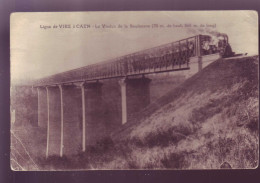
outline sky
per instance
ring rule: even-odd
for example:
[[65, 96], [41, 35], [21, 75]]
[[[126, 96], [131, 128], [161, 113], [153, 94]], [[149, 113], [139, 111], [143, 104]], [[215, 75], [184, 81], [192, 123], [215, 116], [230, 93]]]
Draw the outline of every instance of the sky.
[[[206, 34], [206, 32], [214, 31], [227, 34], [232, 48], [236, 53], [247, 53], [250, 55], [254, 55], [258, 54], [258, 19], [257, 12], [253, 11], [159, 11], [133, 12], [129, 11], [127, 12], [66, 12], [22, 13], [15, 13], [11, 14], [10, 37], [11, 41], [10, 45], [11, 55], [11, 81], [12, 83], [38, 79], [54, 74], [111, 59], [131, 53], [163, 44], [168, 43], [199, 34]], [[149, 25], [149, 28], [130, 28], [130, 24], [134, 26]], [[161, 25], [161, 28], [152, 27], [153, 24]], [[106, 24], [106, 28], [102, 28], [102, 24]], [[186, 23], [192, 27], [184, 27]], [[178, 27], [181, 23], [183, 27]], [[65, 24], [68, 28], [63, 28]], [[89, 25], [90, 28], [83, 27]], [[107, 28], [110, 26], [117, 28]], [[206, 27], [199, 27], [202, 25]]]

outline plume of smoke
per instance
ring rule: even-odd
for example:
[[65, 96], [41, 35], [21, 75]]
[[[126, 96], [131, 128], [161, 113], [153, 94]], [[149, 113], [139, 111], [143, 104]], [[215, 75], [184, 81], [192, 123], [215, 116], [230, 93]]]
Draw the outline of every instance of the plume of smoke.
[[188, 31], [187, 32], [190, 34], [204, 34], [214, 36], [216, 37], [227, 36], [225, 33], [217, 32], [219, 31], [212, 30], [208, 28], [203, 28], [205, 29], [201, 28], [195, 29], [190, 28], [186, 30]]
[[227, 36], [227, 34], [218, 32], [218, 31], [211, 30], [209, 29], [205, 29], [205, 32], [211, 35], [218, 37], [223, 36]]

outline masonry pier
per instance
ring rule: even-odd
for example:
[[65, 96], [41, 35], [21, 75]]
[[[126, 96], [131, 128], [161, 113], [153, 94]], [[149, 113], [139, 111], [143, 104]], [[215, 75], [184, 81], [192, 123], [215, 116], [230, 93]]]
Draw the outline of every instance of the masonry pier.
[[102, 95], [102, 86], [103, 84], [99, 82], [95, 82], [91, 83], [85, 83], [84, 86], [84, 92], [81, 93], [86, 95], [85, 96], [85, 100], [86, 101], [82, 100], [82, 105], [84, 102], [85, 106], [85, 128], [83, 129], [85, 134], [84, 133], [85, 143], [85, 147], [91, 145], [95, 145], [96, 141], [100, 140], [107, 135], [107, 130], [106, 125], [107, 127], [108, 122], [104, 114]]
[[38, 113], [37, 111], [38, 117], [38, 126], [42, 128], [47, 128], [47, 114], [46, 116], [47, 112], [47, 92], [46, 88], [42, 87], [38, 87], [37, 89], [38, 95]]
[[47, 87], [47, 106], [48, 114], [47, 133], [47, 145], [46, 156], [56, 155], [60, 154], [61, 133], [61, 100], [59, 87], [55, 86], [51, 87]]
[[82, 105], [81, 89], [79, 86], [73, 85], [62, 85], [63, 101], [63, 145], [60, 147], [63, 147], [63, 153], [67, 155], [71, 155], [76, 154], [82, 150]]
[[125, 124], [130, 118], [134, 117], [135, 113], [139, 112], [143, 109], [150, 104], [150, 87], [149, 87], [151, 80], [148, 78], [142, 77], [140, 78], [125, 78], [120, 80], [119, 82], [121, 89], [121, 96], [122, 116], [122, 124]]

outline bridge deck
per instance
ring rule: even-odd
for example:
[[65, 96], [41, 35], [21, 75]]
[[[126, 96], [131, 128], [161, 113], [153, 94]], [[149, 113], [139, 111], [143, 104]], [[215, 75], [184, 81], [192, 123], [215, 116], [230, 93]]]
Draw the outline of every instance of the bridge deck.
[[191, 57], [202, 56], [204, 55], [217, 53], [221, 51], [216, 49], [208, 51], [202, 49], [202, 42], [210, 38], [209, 36], [203, 35], [199, 35], [192, 37], [153, 48], [120, 57], [107, 61], [68, 71], [50, 76], [36, 81], [33, 86], [43, 86], [56, 85], [65, 83], [69, 83], [87, 81], [100, 80], [114, 78], [148, 74], [155, 73], [175, 71], [182, 70], [186, 70], [190, 69], [189, 62]]
[[190, 68], [188, 66], [184, 67], [184, 66], [180, 68], [162, 69], [148, 70], [148, 69], [144, 71], [130, 73], [126, 75], [122, 75], [114, 74], [116, 75], [111, 75], [96, 77], [92, 77], [84, 79], [84, 78], [73, 77], [67, 78], [69, 77], [65, 77], [62, 79], [58, 79], [60, 80], [56, 82], [40, 83], [34, 85], [35, 87], [40, 86], [48, 86], [64, 84], [75, 83], [80, 82], [95, 81], [109, 79], [125, 77], [131, 76], [144, 75], [152, 74], [157, 73], [170, 72], [174, 71], [189, 70]]

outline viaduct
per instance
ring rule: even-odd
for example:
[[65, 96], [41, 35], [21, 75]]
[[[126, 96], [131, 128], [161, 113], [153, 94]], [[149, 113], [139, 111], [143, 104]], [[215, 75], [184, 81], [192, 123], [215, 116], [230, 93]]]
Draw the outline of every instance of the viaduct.
[[[157, 73], [169, 72], [173, 78], [174, 74], [181, 71], [188, 77], [196, 73], [205, 67], [205, 66], [221, 57], [220, 50], [203, 49], [203, 44], [210, 36], [198, 35], [189, 38], [156, 47], [120, 57], [107, 61], [99, 63], [57, 74], [35, 81], [32, 86], [24, 101], [20, 100], [28, 110], [33, 118], [38, 127], [46, 129], [46, 149], [43, 149], [47, 157], [54, 155], [62, 156], [75, 154], [81, 151], [86, 151], [87, 146], [93, 144], [99, 139], [107, 135], [116, 128], [119, 124], [123, 125], [128, 122], [131, 117], [149, 105], [150, 101], [150, 87], [151, 79], [148, 77]], [[105, 106], [102, 98], [105, 94], [109, 100]], [[117, 112], [111, 108], [112, 104], [118, 106]], [[114, 82], [113, 86], [115, 90], [112, 89], [109, 80]], [[114, 113], [118, 114], [113, 118], [109, 118]], [[16, 111], [21, 110], [16, 107]], [[117, 91], [112, 94], [113, 91]]]

